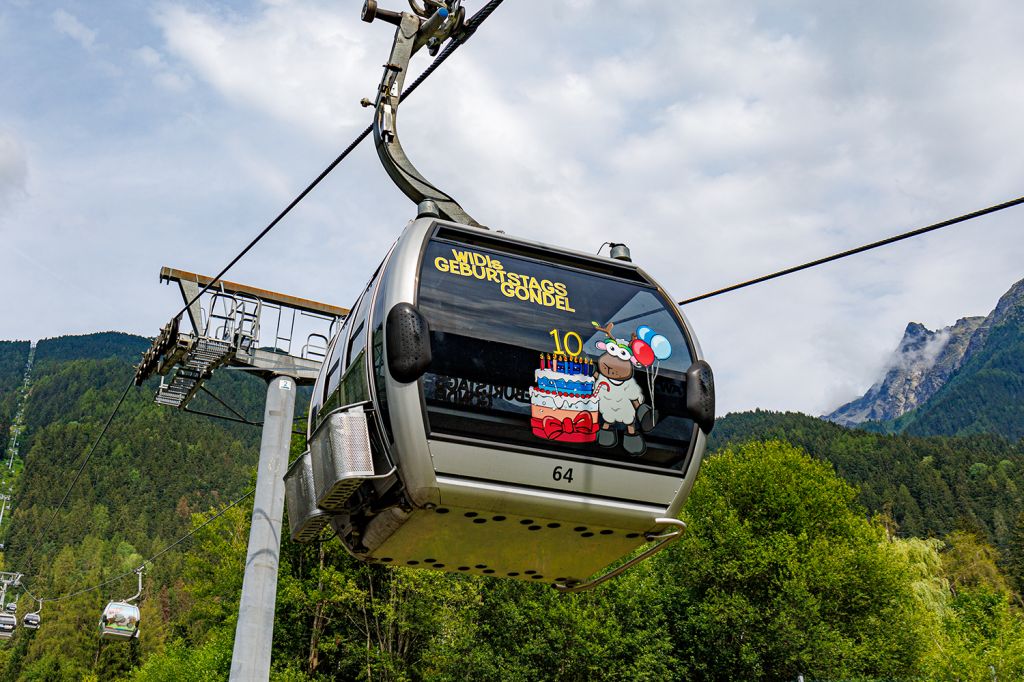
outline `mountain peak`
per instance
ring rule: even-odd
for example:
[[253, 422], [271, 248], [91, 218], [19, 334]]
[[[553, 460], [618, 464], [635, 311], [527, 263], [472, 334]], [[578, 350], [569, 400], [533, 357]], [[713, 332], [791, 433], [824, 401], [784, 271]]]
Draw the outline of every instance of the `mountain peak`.
[[840, 407], [823, 418], [847, 426], [852, 426], [871, 420], [883, 421], [894, 419], [922, 404], [944, 385], [947, 380], [961, 365], [972, 337], [985, 318], [979, 317], [964, 317], [953, 325], [933, 332], [919, 322], [909, 322], [902, 339], [888, 362], [883, 378], [877, 382], [861, 397]]

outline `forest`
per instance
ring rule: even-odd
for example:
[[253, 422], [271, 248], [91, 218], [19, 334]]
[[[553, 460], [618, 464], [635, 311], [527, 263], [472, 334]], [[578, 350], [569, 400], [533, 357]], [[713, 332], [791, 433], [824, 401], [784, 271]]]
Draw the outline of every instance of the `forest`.
[[[688, 529], [679, 543], [595, 591], [570, 596], [519, 581], [372, 566], [355, 562], [328, 533], [307, 546], [283, 541], [273, 652], [274, 680], [796, 680], [900, 680], [1024, 678], [1024, 502], [1024, 443], [997, 437], [916, 437], [854, 431], [803, 415], [759, 411], [727, 416], [717, 424], [699, 479], [682, 513]], [[4, 570], [24, 572], [27, 592], [18, 593], [19, 617], [36, 607], [28, 592], [45, 600], [41, 628], [0, 644], [0, 680], [222, 680], [228, 677], [251, 505], [247, 500], [226, 509], [253, 485], [259, 430], [153, 405], [154, 385], [132, 388], [61, 512], [53, 512], [127, 383], [146, 340], [121, 334], [40, 341], [27, 415], [28, 434], [11, 523], [3, 526]], [[95, 623], [105, 603], [135, 593], [134, 568], [159, 553], [144, 573], [141, 638], [129, 643], [99, 641]], [[259, 415], [264, 390], [261, 381], [225, 370], [210, 385], [245, 414]], [[3, 384], [0, 402], [21, 384], [19, 367], [15, 381]], [[193, 538], [162, 551], [194, 528]], [[296, 434], [292, 450], [300, 453], [304, 439]]]

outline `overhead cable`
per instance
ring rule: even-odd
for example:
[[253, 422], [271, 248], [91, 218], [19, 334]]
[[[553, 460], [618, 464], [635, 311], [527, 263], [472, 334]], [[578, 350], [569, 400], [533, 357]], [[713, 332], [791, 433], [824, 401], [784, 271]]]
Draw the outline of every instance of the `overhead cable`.
[[677, 302], [681, 306], [717, 296], [817, 266], [923, 234], [1016, 206], [1024, 203], [1024, 196], [1015, 199], [937, 223], [897, 235], [875, 242], [799, 265], [687, 299]]
[[[220, 281], [225, 274], [258, 243], [365, 139], [372, 131], [372, 125], [366, 128], [301, 192], [240, 252], [193, 297], [175, 316], [181, 315], [204, 294]], [[492, 0], [466, 21], [463, 32], [449, 40], [445, 47], [417, 79], [402, 92], [401, 99], [403, 100], [412, 94], [424, 80], [460, 46], [466, 42], [503, 0]]]
[[101, 431], [93, 442], [77, 471], [75, 476], [70, 485], [65, 492], [61, 500], [51, 515], [43, 530], [35, 536], [45, 538], [56, 517], [80, 478], [90, 460], [122, 405], [129, 392], [134, 385], [134, 377], [129, 382], [106, 421]]
[[25, 587], [25, 592], [32, 598], [41, 603], [48, 603], [59, 602], [98, 589], [135, 573], [140, 569], [154, 562], [160, 557], [178, 545], [191, 537], [221, 517], [228, 511], [255, 492], [255, 486], [241, 495], [221, 510], [185, 535], [179, 538], [145, 560], [137, 567], [90, 587], [81, 589], [55, 598], [41, 598], [37, 597]]

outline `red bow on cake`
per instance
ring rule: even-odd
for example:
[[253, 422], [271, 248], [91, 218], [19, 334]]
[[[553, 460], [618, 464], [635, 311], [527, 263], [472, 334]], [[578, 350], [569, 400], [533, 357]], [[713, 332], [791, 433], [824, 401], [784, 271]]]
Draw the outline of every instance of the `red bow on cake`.
[[542, 420], [535, 417], [531, 419], [531, 424], [534, 434], [540, 437], [548, 439], [569, 442], [589, 442], [596, 439], [598, 425], [589, 412], [580, 412], [573, 418], [566, 417], [561, 419], [551, 416], [547, 416]]

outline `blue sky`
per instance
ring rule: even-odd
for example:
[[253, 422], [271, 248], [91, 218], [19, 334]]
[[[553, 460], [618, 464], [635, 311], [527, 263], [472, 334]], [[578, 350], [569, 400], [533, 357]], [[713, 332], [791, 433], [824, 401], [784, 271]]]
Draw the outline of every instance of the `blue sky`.
[[[403, 106], [399, 126], [413, 162], [481, 222], [524, 237], [594, 251], [603, 241], [626, 241], [638, 262], [679, 299], [1024, 194], [1024, 159], [1018, 150], [1023, 109], [1024, 6], [1013, 2], [609, 2], [578, 0], [550, 3], [510, 1]], [[0, 338], [31, 338], [116, 329], [152, 336], [181, 305], [176, 291], [156, 282], [162, 264], [213, 275], [369, 122], [358, 100], [373, 93], [392, 38], [388, 25], [359, 22], [360, 0], [236, 2], [57, 2], [2, 0], [0, 9], [0, 287]], [[1024, 209], [1020, 208], [868, 255], [690, 306], [686, 311], [716, 372], [723, 410], [758, 407], [822, 413], [868, 388], [911, 319], [935, 328], [990, 311], [1000, 294], [1024, 275]], [[347, 306], [414, 209], [381, 170], [371, 145], [366, 143], [229, 275], [229, 279]]]

